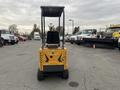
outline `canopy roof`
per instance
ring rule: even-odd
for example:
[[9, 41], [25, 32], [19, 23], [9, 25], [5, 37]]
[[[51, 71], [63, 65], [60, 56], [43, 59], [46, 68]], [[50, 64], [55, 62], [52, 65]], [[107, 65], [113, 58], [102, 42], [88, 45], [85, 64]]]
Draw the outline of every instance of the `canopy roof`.
[[42, 14], [42, 16], [47, 17], [60, 17], [64, 9], [64, 7], [58, 6], [41, 6]]

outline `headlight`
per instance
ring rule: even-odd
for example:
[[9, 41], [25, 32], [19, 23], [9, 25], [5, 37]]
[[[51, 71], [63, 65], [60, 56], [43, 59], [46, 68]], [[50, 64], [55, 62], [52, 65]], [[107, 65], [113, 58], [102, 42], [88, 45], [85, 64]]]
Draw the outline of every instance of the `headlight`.
[[80, 40], [83, 40], [82, 36]]

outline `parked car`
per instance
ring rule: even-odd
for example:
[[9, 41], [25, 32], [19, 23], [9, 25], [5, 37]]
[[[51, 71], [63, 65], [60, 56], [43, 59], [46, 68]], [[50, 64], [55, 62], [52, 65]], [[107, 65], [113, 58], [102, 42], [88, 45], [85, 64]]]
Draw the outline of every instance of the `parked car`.
[[28, 39], [26, 37], [19, 35], [18, 37], [19, 41], [26, 41]]
[[4, 44], [4, 40], [1, 36], [1, 30], [0, 33], [0, 46], [1, 48]]
[[1, 37], [4, 41], [4, 44], [15, 44], [15, 40], [14, 35], [9, 32], [10, 31], [4, 30], [0, 30], [1, 32]]
[[0, 46], [1, 48], [4, 44], [4, 41], [0, 36]]
[[19, 38], [16, 36], [14, 36], [15, 40], [16, 45], [19, 41]]
[[95, 29], [84, 29], [86, 30], [82, 30], [79, 34], [78, 33], [76, 37], [77, 37], [75, 42], [78, 44], [80, 44], [84, 42], [84, 40], [82, 39], [87, 38], [96, 38], [97, 37], [96, 32], [97, 34], [97, 30]]

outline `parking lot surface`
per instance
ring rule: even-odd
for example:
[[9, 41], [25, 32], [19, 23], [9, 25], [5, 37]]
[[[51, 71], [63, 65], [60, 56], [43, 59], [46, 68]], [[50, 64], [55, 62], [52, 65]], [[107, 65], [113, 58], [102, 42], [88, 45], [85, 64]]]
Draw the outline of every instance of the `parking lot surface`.
[[120, 90], [120, 53], [118, 50], [106, 49], [95, 49], [76, 45], [72, 44], [66, 43], [66, 46], [68, 49], [69, 67], [70, 77], [68, 80], [64, 80], [58, 77], [48, 77], [43, 81], [39, 82], [38, 80], [37, 82], [38, 59], [39, 59], [38, 52], [41, 45], [42, 44], [38, 41], [29, 41], [25, 42], [22, 42], [17, 45], [7, 46], [2, 47], [4, 48], [0, 48], [0, 90]]

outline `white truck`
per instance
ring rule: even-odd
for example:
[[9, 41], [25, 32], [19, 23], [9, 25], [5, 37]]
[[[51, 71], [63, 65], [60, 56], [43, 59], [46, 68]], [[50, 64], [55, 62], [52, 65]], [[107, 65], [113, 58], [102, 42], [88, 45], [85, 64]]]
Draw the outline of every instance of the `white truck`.
[[77, 35], [81, 35], [81, 31], [80, 31], [76, 33], [75, 34], [70, 36], [70, 42], [71, 44], [75, 43], [77, 39]]
[[16, 42], [15, 38], [16, 40], [15, 36], [8, 31], [6, 30], [0, 30], [1, 32], [1, 37], [4, 41], [4, 44], [15, 44]]
[[39, 32], [34, 32], [34, 40], [40, 40], [40, 36]]
[[80, 44], [84, 42], [85, 41], [82, 39], [86, 38], [96, 38], [97, 37], [96, 32], [97, 34], [97, 30], [95, 29], [84, 29], [86, 30], [82, 30], [81, 33], [76, 36], [77, 37], [75, 42], [78, 44]]

